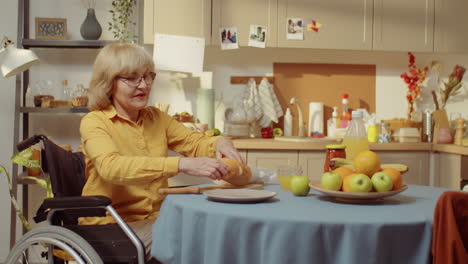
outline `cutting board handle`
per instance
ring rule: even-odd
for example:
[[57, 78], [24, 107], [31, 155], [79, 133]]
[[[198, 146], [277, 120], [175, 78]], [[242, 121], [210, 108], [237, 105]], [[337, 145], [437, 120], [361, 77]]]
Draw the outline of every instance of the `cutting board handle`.
[[200, 187], [184, 187], [180, 188], [160, 188], [158, 192], [163, 195], [170, 194], [197, 194], [201, 193]]

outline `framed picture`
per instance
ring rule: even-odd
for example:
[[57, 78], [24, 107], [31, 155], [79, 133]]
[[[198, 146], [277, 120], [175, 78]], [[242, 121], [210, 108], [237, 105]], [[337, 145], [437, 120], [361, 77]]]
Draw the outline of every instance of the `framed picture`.
[[42, 18], [36, 17], [35, 20], [36, 35], [36, 39], [48, 39], [61, 40], [65, 40], [67, 36], [67, 23], [66, 19], [62, 18]]

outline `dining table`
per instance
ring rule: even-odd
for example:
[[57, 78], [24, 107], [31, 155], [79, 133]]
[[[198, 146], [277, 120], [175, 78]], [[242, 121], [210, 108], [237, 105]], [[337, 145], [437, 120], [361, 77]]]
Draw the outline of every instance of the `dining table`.
[[176, 194], [168, 195], [162, 205], [159, 216], [152, 229], [152, 255], [162, 263], [200, 263], [209, 264], [232, 263], [252, 264], [319, 263], [375, 264], [396, 263], [430, 263], [433, 216], [438, 197], [448, 189], [427, 186], [411, 185], [404, 191], [393, 196], [382, 199], [354, 202], [339, 200], [312, 189], [307, 196], [295, 196], [291, 192], [282, 190], [278, 184], [266, 184], [263, 189], [277, 194], [272, 198], [257, 202], [230, 202], [214, 200], [202, 194]]

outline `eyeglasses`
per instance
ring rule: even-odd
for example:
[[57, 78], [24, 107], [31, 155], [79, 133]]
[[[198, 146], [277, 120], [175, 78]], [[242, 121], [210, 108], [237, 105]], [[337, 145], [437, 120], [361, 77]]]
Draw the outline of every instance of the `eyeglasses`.
[[152, 85], [153, 82], [156, 76], [156, 73], [152, 72], [151, 72], [146, 75], [140, 77], [136, 76], [132, 76], [128, 77], [117, 76], [117, 78], [124, 80], [129, 86], [136, 87], [140, 85], [142, 80], [144, 80], [147, 86]]

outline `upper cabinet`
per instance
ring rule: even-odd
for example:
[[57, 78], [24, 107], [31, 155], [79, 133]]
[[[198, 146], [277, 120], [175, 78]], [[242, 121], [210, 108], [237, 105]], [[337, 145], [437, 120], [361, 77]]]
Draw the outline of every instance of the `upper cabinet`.
[[468, 52], [468, 34], [466, 26], [468, 23], [468, 17], [466, 14], [468, 10], [468, 0], [435, 0], [435, 26], [434, 47], [434, 51], [439, 52]]
[[212, 12], [212, 45], [220, 45], [221, 38], [220, 33], [220, 28], [236, 27], [239, 46], [247, 46], [249, 37], [250, 26], [255, 25], [265, 27], [267, 28], [266, 41], [266, 47], [277, 47], [277, 0], [213, 0], [212, 3], [213, 7]]
[[[341, 49], [368, 50], [372, 50], [372, 30], [373, 8], [373, 0], [329, 0], [325, 1], [321, 0], [278, 0], [278, 47], [312, 48]], [[287, 26], [289, 18], [301, 18], [305, 23], [309, 20], [314, 20], [323, 25], [318, 32], [304, 30], [304, 40], [287, 40]]]
[[374, 0], [374, 21], [373, 50], [398, 51], [408, 51], [433, 52], [434, 28], [434, 0]]
[[210, 43], [211, 35], [211, 0], [174, 0], [170, 1], [164, 0], [144, 0], [144, 29], [143, 44], [154, 44], [154, 33], [177, 35], [196, 37], [204, 37], [207, 45]]

